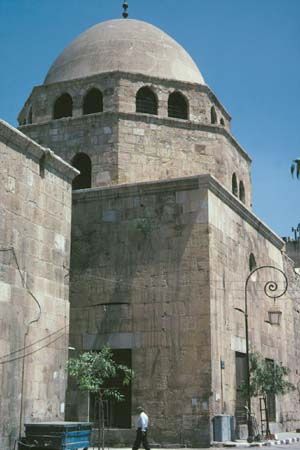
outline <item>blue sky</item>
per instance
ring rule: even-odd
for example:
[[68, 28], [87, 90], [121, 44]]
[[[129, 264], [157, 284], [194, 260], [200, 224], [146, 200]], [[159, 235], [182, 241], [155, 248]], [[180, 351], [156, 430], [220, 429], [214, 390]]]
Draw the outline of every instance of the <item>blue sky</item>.
[[[232, 116], [232, 132], [252, 158], [253, 204], [254, 212], [280, 236], [291, 235], [291, 227], [300, 223], [300, 181], [292, 180], [289, 173], [290, 161], [296, 157], [300, 157], [300, 46], [300, 0], [185, 0], [128, 0], [130, 17], [147, 21], [159, 27], [176, 39], [193, 57], [206, 81]], [[0, 0], [0, 117], [14, 125], [19, 111], [34, 85], [41, 84], [52, 62], [58, 55], [78, 34], [98, 22], [121, 17], [121, 0]]]

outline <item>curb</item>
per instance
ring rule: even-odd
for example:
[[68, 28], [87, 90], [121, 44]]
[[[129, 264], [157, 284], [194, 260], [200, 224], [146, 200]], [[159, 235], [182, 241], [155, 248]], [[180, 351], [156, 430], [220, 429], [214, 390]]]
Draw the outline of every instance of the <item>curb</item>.
[[289, 444], [293, 443], [300, 442], [300, 437], [294, 437], [290, 438], [284, 439], [272, 441], [266, 443], [264, 444], [268, 446], [281, 445]]
[[291, 438], [272, 440], [273, 441], [255, 442], [251, 443], [243, 442], [237, 442], [239, 443], [231, 442], [227, 442], [222, 443], [218, 442], [212, 442], [212, 446], [218, 447], [235, 448], [256, 447], [274, 446], [279, 445], [287, 445], [293, 443], [300, 442], [300, 437], [291, 437]]

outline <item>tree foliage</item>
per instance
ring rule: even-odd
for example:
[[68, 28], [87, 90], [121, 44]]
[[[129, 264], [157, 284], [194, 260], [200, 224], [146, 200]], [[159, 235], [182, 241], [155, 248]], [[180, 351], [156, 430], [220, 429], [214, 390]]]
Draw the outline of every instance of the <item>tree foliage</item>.
[[99, 420], [98, 427], [99, 431], [98, 448], [100, 448], [101, 435], [100, 430], [102, 431], [102, 448], [104, 448], [104, 419], [103, 400], [112, 399], [116, 401], [120, 401], [124, 400], [124, 396], [113, 384], [114, 379], [119, 378], [124, 386], [130, 383], [133, 373], [127, 366], [116, 363], [113, 358], [113, 351], [108, 347], [104, 346], [100, 351], [95, 351], [85, 352], [81, 354], [76, 358], [70, 358], [67, 364], [68, 371], [71, 377], [75, 378], [79, 389], [96, 394], [99, 402], [99, 412], [98, 416]]
[[[257, 397], [259, 396], [266, 397], [271, 394], [276, 395], [283, 395], [295, 389], [295, 386], [286, 379], [290, 371], [291, 370], [281, 364], [274, 361], [267, 360], [259, 353], [255, 352], [250, 354], [250, 397]], [[244, 397], [247, 398], [247, 383], [244, 381], [241, 386], [241, 391]]]
[[121, 374], [123, 377], [122, 381], [123, 385], [128, 385], [132, 377], [132, 371], [127, 366], [115, 363], [112, 351], [109, 347], [104, 347], [99, 351], [84, 352], [77, 358], [71, 358], [68, 362], [68, 370], [70, 375], [76, 379], [79, 389], [95, 393], [101, 393], [103, 399], [113, 398], [118, 401], [123, 401], [123, 396], [117, 389], [108, 386], [108, 382], [117, 376]]
[[291, 371], [281, 363], [278, 363], [274, 361], [266, 360], [263, 356], [258, 353], [252, 353], [250, 356], [250, 394], [254, 397], [261, 396], [266, 397], [271, 394], [276, 395], [283, 395], [295, 389], [294, 385], [285, 379]]
[[[256, 352], [249, 355], [250, 369], [250, 378], [249, 391], [250, 397], [263, 397], [266, 409], [266, 436], [270, 436], [269, 417], [268, 404], [267, 400], [270, 395], [283, 395], [295, 389], [295, 386], [286, 379], [290, 371], [291, 370], [281, 364], [271, 360], [267, 360], [259, 353]], [[242, 396], [246, 399], [248, 399], [248, 388], [247, 381], [243, 381], [240, 387]]]

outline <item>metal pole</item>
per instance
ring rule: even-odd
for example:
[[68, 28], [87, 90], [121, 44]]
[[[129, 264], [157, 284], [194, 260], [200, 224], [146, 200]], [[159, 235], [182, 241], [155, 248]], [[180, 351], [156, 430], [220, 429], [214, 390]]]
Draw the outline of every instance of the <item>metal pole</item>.
[[253, 274], [258, 271], [262, 269], [270, 269], [278, 271], [282, 276], [283, 274], [285, 284], [282, 292], [278, 294], [274, 295], [278, 290], [278, 286], [277, 282], [271, 280], [266, 282], [264, 288], [264, 294], [275, 301], [275, 300], [285, 294], [287, 290], [288, 285], [288, 281], [286, 276], [284, 272], [280, 269], [273, 266], [268, 265], [264, 266], [257, 267], [251, 271], [246, 280], [245, 285], [245, 290], [244, 294], [245, 300], [245, 309], [244, 313], [245, 321], [245, 328], [246, 350], [247, 391], [247, 398], [248, 416], [247, 420], [248, 434], [248, 441], [251, 442], [254, 440], [251, 412], [251, 403], [250, 380], [250, 364], [249, 341], [248, 316], [248, 302], [247, 293], [248, 283]]
[[21, 382], [20, 405], [19, 424], [19, 429], [18, 436], [20, 442], [22, 435], [23, 423], [22, 425], [23, 413], [23, 409], [24, 391], [24, 387], [25, 367], [25, 363], [26, 343], [26, 339], [29, 333], [29, 326], [27, 326], [27, 329], [24, 335], [23, 348], [24, 346], [22, 362]]
[[247, 414], [248, 441], [251, 442], [253, 441], [253, 430], [251, 416], [251, 404], [250, 381], [250, 366], [249, 343], [249, 339], [248, 320], [247, 297], [247, 286], [249, 278], [249, 276], [246, 281], [245, 288], [245, 311], [244, 315], [245, 319], [245, 328], [246, 350], [246, 362], [247, 390], [247, 405], [248, 409]]

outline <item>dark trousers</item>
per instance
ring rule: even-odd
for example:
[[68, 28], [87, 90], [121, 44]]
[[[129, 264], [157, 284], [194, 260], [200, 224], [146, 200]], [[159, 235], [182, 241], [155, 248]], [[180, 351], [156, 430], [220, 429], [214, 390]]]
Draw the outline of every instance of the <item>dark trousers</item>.
[[142, 443], [145, 450], [150, 450], [150, 449], [147, 438], [147, 431], [142, 431], [141, 429], [137, 429], [135, 442], [134, 443], [132, 449], [133, 450], [138, 450], [141, 444]]

